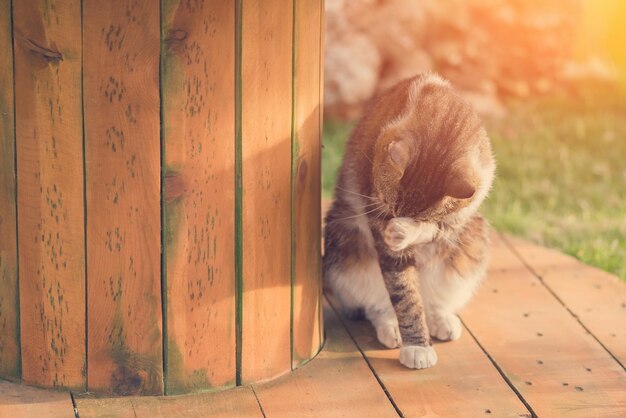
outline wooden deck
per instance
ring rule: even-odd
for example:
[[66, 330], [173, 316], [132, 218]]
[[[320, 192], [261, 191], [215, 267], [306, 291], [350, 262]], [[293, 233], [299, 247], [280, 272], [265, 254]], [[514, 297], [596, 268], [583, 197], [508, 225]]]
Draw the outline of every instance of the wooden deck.
[[325, 303], [326, 343], [324, 349], [314, 360], [290, 374], [270, 382], [242, 387], [224, 392], [168, 397], [94, 398], [84, 394], [67, 394], [36, 389], [0, 382], [0, 417], [263, 417], [508, 417], [512, 416], [567, 417], [626, 417], [626, 285], [611, 275], [580, 263], [570, 257], [508, 237], [494, 236], [492, 262], [488, 280], [461, 316], [466, 330], [458, 342], [436, 344], [439, 362], [435, 368], [419, 371], [406, 369], [397, 362], [398, 350], [386, 350], [377, 342], [372, 327], [366, 322], [353, 322], [339, 316], [331, 300]]

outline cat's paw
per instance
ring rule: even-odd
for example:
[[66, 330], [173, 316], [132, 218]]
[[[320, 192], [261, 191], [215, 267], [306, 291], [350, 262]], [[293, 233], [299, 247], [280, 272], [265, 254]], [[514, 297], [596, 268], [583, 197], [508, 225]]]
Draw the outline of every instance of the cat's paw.
[[436, 234], [438, 229], [436, 224], [424, 222], [419, 223], [409, 218], [394, 218], [389, 221], [383, 235], [384, 240], [388, 247], [393, 251], [400, 251], [405, 249], [411, 245], [423, 243], [431, 241]]
[[457, 315], [450, 313], [443, 314], [439, 313], [431, 315], [427, 315], [427, 322], [429, 330], [431, 336], [441, 341], [452, 341], [460, 338], [462, 331], [462, 325], [460, 320]]
[[428, 368], [436, 365], [438, 358], [433, 346], [405, 346], [400, 349], [400, 354], [399, 359], [400, 363], [409, 368], [420, 369]]
[[417, 225], [415, 222], [407, 218], [395, 218], [390, 220], [384, 231], [384, 240], [388, 247], [393, 251], [400, 251], [408, 247], [411, 243], [412, 231]]
[[397, 322], [386, 322], [376, 327], [377, 337], [380, 343], [389, 348], [395, 348], [399, 347], [402, 343], [401, 335], [399, 329]]

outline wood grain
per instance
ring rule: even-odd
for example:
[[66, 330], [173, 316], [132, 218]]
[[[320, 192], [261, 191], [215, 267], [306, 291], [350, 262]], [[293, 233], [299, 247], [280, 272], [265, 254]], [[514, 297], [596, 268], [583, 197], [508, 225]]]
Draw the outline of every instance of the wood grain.
[[292, 417], [292, 416], [317, 418], [328, 417], [398, 417], [396, 412], [345, 329], [330, 306], [325, 304], [324, 309], [328, 341], [324, 349], [314, 360], [288, 375], [267, 383], [254, 384], [255, 391], [267, 417]]
[[29, 387], [24, 385], [20, 385], [4, 382], [0, 380], [0, 417], [23, 418], [29, 418], [33, 417], [42, 418], [71, 418], [75, 416], [70, 393], [66, 393]]
[[0, 376], [7, 379], [17, 380], [21, 377], [20, 362], [19, 305], [17, 252], [16, 211], [15, 143], [14, 106], [13, 49], [11, 23], [12, 12], [10, 0], [0, 0], [0, 336]]
[[[134, 408], [133, 401], [136, 398], [128, 396], [124, 397], [94, 397], [87, 395], [75, 395], [76, 407], [80, 418], [138, 418]], [[155, 418], [160, 417], [153, 413], [150, 417]], [[155, 403], [155, 397], [148, 398]]]
[[81, 99], [81, 6], [78, 0], [59, 2], [25, 1], [13, 2], [15, 55], [16, 135], [18, 180], [19, 235], [21, 332], [24, 343], [21, 347], [23, 382], [39, 385], [85, 389], [85, 280], [82, 118]]
[[88, 385], [90, 390], [121, 394], [159, 394], [163, 392], [160, 246], [160, 128], [159, 101], [160, 5], [158, 0], [119, 0], [108, 2], [87, 0], [83, 3], [85, 140], [86, 160], [88, 287]]
[[242, 175], [243, 197], [242, 201], [243, 247], [242, 380], [247, 382], [270, 378], [289, 370], [291, 365], [290, 330], [291, 293], [290, 284], [291, 243], [290, 222], [291, 190], [291, 147], [292, 3], [284, 0], [244, 1], [242, 13]]
[[200, 394], [157, 398], [157, 402], [144, 398], [133, 400], [136, 416], [140, 418], [151, 418], [156, 416], [166, 418], [177, 416], [193, 418], [262, 418], [263, 415], [251, 387], [239, 387], [221, 392], [207, 393]]
[[[325, 18], [325, 6], [326, 0], [321, 0], [320, 31], [320, 47], [319, 73], [320, 78], [319, 93], [319, 130], [321, 134], [320, 143], [320, 148], [324, 147], [323, 146], [323, 136], [324, 116], [323, 112], [324, 94], [324, 63], [325, 27], [326, 23]], [[323, 299], [323, 278], [320, 287], [319, 297], [320, 305], [318, 309], [320, 317], [318, 321], [319, 327], [320, 341], [323, 346], [325, 337], [325, 321], [323, 315], [322, 303]], [[322, 202], [322, 192], [320, 188], [320, 195], [319, 195], [321, 210], [320, 216], [323, 217], [329, 208], [325, 204], [330, 202]], [[319, 249], [321, 254], [323, 250], [323, 221], [321, 221]], [[321, 164], [321, 148], [320, 150], [320, 166]]]
[[529, 412], [498, 373], [470, 335], [465, 331], [458, 341], [434, 344], [439, 358], [436, 367], [422, 370], [414, 370], [406, 368], [399, 363], [399, 349], [386, 349], [377, 340], [374, 329], [368, 321], [352, 321], [344, 319], [350, 332], [367, 357], [382, 382], [404, 416], [530, 416]]
[[626, 415], [626, 372], [583, 328], [504, 244], [498, 237], [494, 237], [492, 256], [493, 260], [488, 280], [462, 316], [466, 324], [538, 416], [605, 417], [622, 417]]
[[591, 266], [586, 265], [571, 257], [554, 250], [546, 249], [512, 237], [506, 237], [506, 239], [525, 263], [530, 267], [532, 271], [542, 279], [579, 321], [621, 362], [622, 366], [626, 365], [626, 285], [618, 278], [606, 272]]
[[178, 396], [156, 397], [92, 398], [80, 397], [76, 399], [78, 412], [81, 418], [98, 418], [102, 417], [131, 418], [167, 418], [174, 417], [197, 418], [246, 418], [263, 417], [261, 410], [253, 392], [250, 387], [238, 387], [227, 391]]
[[311, 359], [319, 351], [321, 343], [320, 324], [321, 255], [320, 251], [321, 225], [317, 221], [321, 215], [320, 199], [321, 187], [321, 159], [320, 100], [321, 76], [320, 72], [321, 46], [321, 12], [322, 2], [318, 0], [300, 0], [295, 2], [295, 61], [294, 76], [295, 80], [294, 109], [295, 136], [293, 146], [293, 261], [294, 265], [293, 290], [293, 368]]
[[235, 385], [235, 342], [234, 177], [234, 99], [235, 2], [191, 2], [168, 0], [163, 3], [163, 69], [162, 73], [165, 182], [164, 228], [166, 252], [165, 265], [167, 288], [167, 364], [166, 389], [168, 394], [181, 393], [199, 389]]

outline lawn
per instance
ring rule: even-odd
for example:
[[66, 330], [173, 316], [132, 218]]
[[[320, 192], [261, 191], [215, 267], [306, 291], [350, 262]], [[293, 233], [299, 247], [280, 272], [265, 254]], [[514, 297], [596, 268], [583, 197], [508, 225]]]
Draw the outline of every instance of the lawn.
[[[576, 99], [550, 98], [536, 99], [531, 102], [510, 103], [510, 114], [503, 120], [486, 120], [486, 124], [498, 163], [497, 177], [491, 194], [483, 206], [483, 212], [495, 228], [549, 247], [557, 248], [589, 264], [597, 266], [626, 280], [626, 104], [623, 99], [608, 95], [612, 99], [598, 98], [592, 99], [584, 95]], [[324, 126], [323, 173], [323, 193], [325, 198], [331, 198], [335, 175], [341, 161], [344, 145], [354, 124], [330, 121]]]

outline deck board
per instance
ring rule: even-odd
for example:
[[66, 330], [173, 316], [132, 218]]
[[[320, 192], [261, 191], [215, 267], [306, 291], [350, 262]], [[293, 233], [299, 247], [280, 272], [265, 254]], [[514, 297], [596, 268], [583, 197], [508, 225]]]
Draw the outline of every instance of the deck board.
[[299, 368], [291, 374], [265, 384], [253, 385], [267, 417], [293, 417], [296, 410], [298, 417], [304, 418], [343, 417], [357, 417], [361, 418], [374, 417], [397, 417], [397, 413], [383, 391], [352, 340], [331, 308], [325, 302], [324, 313], [326, 324], [327, 342], [322, 352], [311, 362]]
[[502, 378], [469, 334], [465, 331], [458, 341], [450, 343], [439, 343], [435, 345], [439, 360], [437, 365], [433, 368], [418, 371], [405, 368], [398, 361], [399, 349], [388, 350], [377, 341], [374, 329], [368, 321], [351, 321], [344, 318], [344, 322], [402, 413], [407, 417], [438, 416], [481, 416], [492, 414], [496, 416], [530, 416], [529, 412]]
[[464, 322], [503, 371], [538, 416], [622, 416], [626, 416], [626, 374], [622, 368], [602, 347], [567, 311], [559, 302], [517, 258], [499, 237], [494, 237], [492, 256], [493, 260], [488, 280], [468, 308], [462, 315]]
[[74, 412], [71, 398], [69, 393], [58, 392], [14, 384], [0, 380], [0, 417], [23, 418], [35, 417], [40, 418], [53, 418], [74, 417]]
[[263, 416], [253, 391], [250, 387], [241, 387], [221, 392], [205, 393], [199, 393], [191, 395], [144, 397], [98, 398], [80, 397], [76, 399], [78, 412], [81, 418], [101, 418], [106, 417], [125, 418], [129, 417], [136, 418], [176, 417], [195, 418], [262, 418]]
[[621, 364], [623, 368], [626, 363], [626, 286], [619, 278], [597, 268], [583, 264], [574, 258], [554, 250], [544, 248], [513, 237], [505, 237], [506, 242], [511, 246], [520, 258], [558, 297], [581, 322], [609, 351]]

